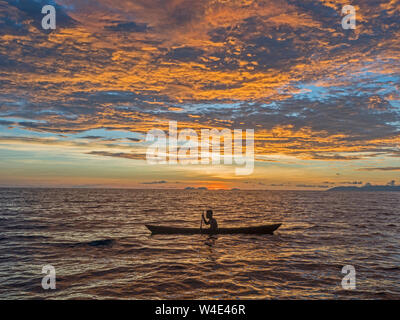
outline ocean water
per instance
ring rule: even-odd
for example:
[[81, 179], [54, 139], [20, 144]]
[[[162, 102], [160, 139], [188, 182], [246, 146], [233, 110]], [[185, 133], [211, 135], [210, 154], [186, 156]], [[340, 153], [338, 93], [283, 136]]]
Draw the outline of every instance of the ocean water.
[[[111, 190], [89, 189], [0, 189], [0, 299], [7, 299], [361, 299], [400, 299], [400, 193], [392, 192], [368, 193], [364, 192], [282, 191], [214, 191], [192, 190]], [[200, 212], [211, 207], [220, 226], [243, 226], [276, 223], [284, 223], [274, 235], [222, 235], [211, 237], [204, 235], [151, 235], [145, 227], [145, 223], [193, 227], [200, 226]], [[343, 265], [354, 265], [356, 272], [356, 290], [344, 290], [340, 284], [344, 276], [341, 272]], [[56, 270], [56, 290], [44, 290], [41, 285], [43, 266], [51, 264]]]

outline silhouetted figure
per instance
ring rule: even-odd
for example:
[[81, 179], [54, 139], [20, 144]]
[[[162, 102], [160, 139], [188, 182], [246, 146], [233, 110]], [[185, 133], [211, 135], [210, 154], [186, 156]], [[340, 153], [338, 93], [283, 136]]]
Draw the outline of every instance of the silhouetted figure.
[[202, 218], [204, 222], [206, 225], [210, 225], [210, 230], [214, 232], [217, 232], [218, 228], [218, 226], [217, 222], [215, 218], [213, 218], [213, 211], [211, 210], [207, 210], [206, 215], [208, 222], [205, 218], [203, 212]]

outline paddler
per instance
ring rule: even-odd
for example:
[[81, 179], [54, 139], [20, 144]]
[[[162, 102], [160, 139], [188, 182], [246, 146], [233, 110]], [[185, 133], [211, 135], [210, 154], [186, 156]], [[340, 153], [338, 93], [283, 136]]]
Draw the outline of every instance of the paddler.
[[205, 220], [204, 213], [202, 214], [202, 218], [204, 222], [206, 225], [210, 225], [210, 227], [209, 229], [213, 232], [217, 232], [218, 228], [218, 224], [215, 218], [213, 218], [213, 211], [211, 210], [207, 210], [206, 212], [206, 216], [208, 220], [207, 222], [206, 218]]

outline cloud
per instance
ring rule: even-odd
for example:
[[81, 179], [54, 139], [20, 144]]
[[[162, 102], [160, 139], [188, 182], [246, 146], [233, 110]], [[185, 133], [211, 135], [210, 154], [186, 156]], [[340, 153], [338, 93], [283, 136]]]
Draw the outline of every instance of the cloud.
[[136, 160], [144, 160], [146, 159], [146, 155], [144, 154], [137, 154], [118, 152], [119, 153], [114, 152], [98, 151], [90, 151], [92, 152], [88, 152], [87, 154], [99, 156], [112, 157], [129, 159]]
[[111, 26], [106, 26], [106, 29], [110, 31], [132, 32], [143, 32], [147, 31], [148, 28], [146, 24], [138, 24], [134, 22], [122, 22]]
[[141, 142], [142, 140], [143, 139], [136, 138], [132, 138], [128, 137], [127, 139], [133, 142]]
[[165, 184], [168, 182], [164, 180], [160, 180], [162, 181], [155, 181], [145, 182], [141, 182], [141, 184]]
[[95, 140], [103, 139], [105, 137], [97, 136], [84, 136], [80, 138], [84, 139]]
[[[0, 1], [0, 124], [43, 134], [63, 134], [68, 136], [94, 129], [123, 130], [129, 132], [144, 133], [153, 128], [165, 128], [168, 120], [176, 120], [186, 128], [255, 128], [257, 155], [284, 154], [304, 159], [323, 161], [353, 161], [383, 155], [398, 156], [400, 138], [398, 96], [400, 76], [399, 41], [400, 31], [398, 6], [392, 1], [380, 3], [370, 0], [362, 1], [357, 7], [357, 27], [356, 31], [341, 30], [341, 6], [346, 2], [318, 1], [247, 1], [143, 0], [116, 2], [105, 0], [57, 0], [57, 30], [44, 33], [40, 26], [41, 16], [40, 9], [45, 1]], [[94, 151], [93, 155], [140, 159], [136, 153]], [[22, 118], [26, 121], [13, 122], [12, 118]], [[89, 140], [102, 140], [88, 136]]]
[[0, 120], [0, 125], [3, 126], [7, 126], [15, 124], [13, 123], [15, 122], [4, 120]]
[[361, 185], [364, 183], [361, 181], [343, 181], [345, 182], [340, 182], [341, 184], [356, 185]]
[[364, 168], [360, 168], [357, 170], [362, 171], [400, 171], [400, 167], [366, 167]]

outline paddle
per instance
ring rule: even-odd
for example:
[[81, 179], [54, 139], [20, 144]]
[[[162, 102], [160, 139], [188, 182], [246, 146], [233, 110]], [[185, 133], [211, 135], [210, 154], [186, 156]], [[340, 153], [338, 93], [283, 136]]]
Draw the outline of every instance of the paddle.
[[203, 210], [201, 217], [201, 221], [200, 228], [201, 234], [202, 232], [202, 225], [204, 212]]

